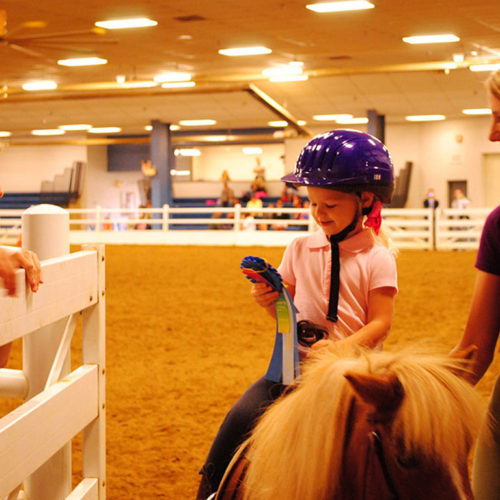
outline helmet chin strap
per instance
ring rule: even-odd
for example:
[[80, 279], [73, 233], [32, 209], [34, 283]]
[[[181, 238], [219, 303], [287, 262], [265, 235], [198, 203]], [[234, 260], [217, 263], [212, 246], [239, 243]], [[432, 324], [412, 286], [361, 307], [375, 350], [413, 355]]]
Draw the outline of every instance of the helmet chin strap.
[[371, 206], [362, 208], [361, 203], [361, 194], [356, 192], [358, 201], [358, 207], [351, 223], [338, 233], [330, 236], [331, 254], [331, 279], [327, 320], [334, 322], [338, 322], [338, 307], [340, 280], [340, 268], [339, 243], [345, 239], [349, 233], [353, 231], [356, 227], [360, 218], [361, 217], [370, 213], [375, 202], [375, 198]]

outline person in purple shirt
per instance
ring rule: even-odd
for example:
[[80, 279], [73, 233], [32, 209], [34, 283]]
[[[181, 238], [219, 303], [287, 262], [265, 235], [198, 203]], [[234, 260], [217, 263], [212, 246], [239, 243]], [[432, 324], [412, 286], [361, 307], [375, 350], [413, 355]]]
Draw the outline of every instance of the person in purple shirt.
[[[472, 345], [478, 346], [473, 366], [472, 381], [476, 384], [486, 371], [493, 359], [500, 330], [500, 205], [489, 214], [482, 232], [476, 263], [477, 272], [469, 315], [464, 333], [456, 350]], [[500, 500], [500, 375], [496, 381], [477, 444], [473, 462], [472, 485], [475, 500]], [[500, 141], [500, 70], [492, 74], [487, 82], [493, 121], [489, 137], [490, 141]]]

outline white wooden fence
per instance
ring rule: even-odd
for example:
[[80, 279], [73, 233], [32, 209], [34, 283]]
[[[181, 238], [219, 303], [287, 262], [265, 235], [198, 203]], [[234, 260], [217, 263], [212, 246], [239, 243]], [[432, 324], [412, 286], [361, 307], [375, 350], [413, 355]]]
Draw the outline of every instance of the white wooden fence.
[[[228, 208], [214, 206], [183, 208], [164, 206], [160, 209], [107, 209], [99, 207], [90, 209], [70, 209], [70, 241], [75, 244], [94, 243], [139, 244], [232, 245], [255, 245], [284, 246], [303, 231], [312, 231], [317, 228], [312, 218], [293, 219], [296, 214], [308, 215], [308, 209], [282, 208], [266, 208], [250, 209], [239, 206]], [[486, 208], [462, 210], [438, 209], [434, 212], [430, 209], [396, 209], [386, 208], [382, 211], [384, 228], [397, 248], [430, 250], [477, 249], [484, 220], [491, 209]], [[20, 233], [22, 211], [0, 210], [0, 244], [15, 243]], [[272, 216], [278, 213], [288, 214], [290, 219], [276, 219]], [[150, 224], [151, 230], [144, 231], [140, 228]]]
[[[0, 290], [0, 345], [23, 338], [23, 370], [0, 369], [0, 396], [24, 398], [25, 402], [0, 419], [0, 498], [17, 499], [17, 492], [22, 489], [29, 500], [50, 500], [105, 499], [105, 291], [104, 252], [102, 246], [69, 254], [68, 216], [60, 208], [62, 217], [56, 213], [46, 214], [43, 210], [25, 214], [23, 218], [23, 245], [36, 251], [41, 257], [43, 283], [35, 294], [26, 288], [24, 269], [17, 272], [17, 297], [9, 297], [4, 290]], [[82, 432], [82, 481], [72, 490], [71, 453], [71, 439]], [[82, 343], [82, 365], [70, 372], [69, 358], [71, 337], [81, 317]]]

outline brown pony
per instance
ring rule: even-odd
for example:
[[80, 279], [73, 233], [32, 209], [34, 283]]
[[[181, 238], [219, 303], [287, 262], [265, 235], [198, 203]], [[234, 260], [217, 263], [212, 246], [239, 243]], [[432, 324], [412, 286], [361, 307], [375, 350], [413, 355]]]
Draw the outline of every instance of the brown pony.
[[359, 351], [346, 357], [330, 353], [322, 353], [304, 365], [301, 383], [272, 405], [263, 416], [248, 440], [244, 443], [228, 468], [216, 498], [220, 500], [406, 500], [464, 500], [473, 498], [469, 481], [467, 459], [479, 424], [482, 406], [479, 396], [469, 384], [457, 374], [465, 370], [464, 362], [450, 357], [419, 354]]

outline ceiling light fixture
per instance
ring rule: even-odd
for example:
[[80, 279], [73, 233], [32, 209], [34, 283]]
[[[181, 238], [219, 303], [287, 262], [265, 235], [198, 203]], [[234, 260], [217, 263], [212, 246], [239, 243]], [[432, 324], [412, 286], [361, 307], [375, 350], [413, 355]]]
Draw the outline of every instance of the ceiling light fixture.
[[319, 13], [342, 12], [347, 11], [362, 10], [374, 8], [374, 4], [370, 2], [363, 0], [352, 0], [350, 1], [343, 1], [327, 2], [315, 3], [306, 5], [306, 8], [315, 12]]
[[262, 148], [258, 147], [244, 147], [243, 149], [242, 147], [243, 154], [248, 155], [255, 155], [262, 154], [263, 152]]
[[148, 80], [144, 81], [135, 81], [125, 82], [121, 84], [119, 84], [121, 88], [148, 88], [155, 87], [159, 84], [158, 83], [151, 80]]
[[0, 131], [0, 137], [9, 137], [11, 136], [11, 132], [9, 131]]
[[89, 133], [99, 134], [110, 133], [116, 133], [121, 132], [122, 129], [119, 127], [93, 127], [88, 130]]
[[76, 58], [62, 59], [57, 61], [58, 65], [71, 67], [86, 66], [103, 65], [108, 63], [107, 59], [96, 57], [86, 57], [84, 58]]
[[325, 114], [323, 115], [315, 115], [314, 114], [313, 119], [317, 121], [332, 121], [345, 120], [352, 119], [354, 115], [350, 114]]
[[409, 44], [420, 44], [441, 43], [445, 43], [456, 42], [461, 41], [459, 37], [453, 34], [438, 34], [434, 35], [423, 35], [403, 37], [402, 40]]
[[264, 69], [262, 72], [263, 75], [269, 77], [285, 75], [297, 75], [302, 73], [302, 66], [294, 65], [291, 64], [287, 65], [282, 65], [274, 67]]
[[278, 120], [276, 121], [269, 121], [268, 124], [269, 126], [274, 127], [284, 127], [288, 126], [288, 122], [284, 120]]
[[155, 26], [158, 24], [156, 21], [146, 18], [130, 18], [126, 19], [115, 19], [113, 20], [99, 21], [94, 24], [99, 27], [112, 30], [115, 29], [124, 29], [146, 27], [150, 27]]
[[260, 55], [264, 55], [269, 54], [273, 51], [267, 47], [259, 46], [250, 46], [248, 47], [240, 47], [221, 49], [218, 52], [219, 54], [232, 57], [243, 56]]
[[59, 128], [66, 131], [81, 131], [88, 130], [93, 127], [91, 126], [93, 125], [85, 124], [72, 124], [68, 125], [62, 125], [57, 128]]
[[191, 81], [186, 81], [184, 82], [170, 82], [162, 83], [161, 86], [163, 88], [187, 88], [196, 86], [195, 82]]
[[180, 82], [187, 81], [191, 80], [192, 76], [190, 73], [180, 72], [166, 72], [153, 77], [154, 81], [159, 83], [168, 82]]
[[415, 122], [434, 121], [438, 121], [445, 120], [446, 117], [444, 115], [440, 115], [436, 114], [437, 115], [412, 115], [406, 116], [406, 120], [408, 121]]
[[491, 72], [500, 69], [500, 63], [492, 63], [488, 64], [477, 64], [471, 65], [469, 66], [469, 70], [476, 72], [487, 71]]
[[180, 126], [175, 124], [171, 124], [169, 127], [169, 130], [173, 131], [177, 131], [180, 130], [181, 127]]
[[198, 119], [196, 120], [183, 120], [179, 121], [179, 124], [183, 126], [207, 126], [216, 124], [216, 121], [212, 119]]
[[37, 136], [52, 136], [61, 135], [65, 134], [65, 131], [60, 129], [37, 129], [31, 131], [31, 134]]
[[147, 131], [152, 131], [153, 128], [152, 125], [147, 125], [143, 127], [145, 128], [144, 129]]
[[477, 108], [475, 109], [464, 109], [463, 108], [462, 113], [466, 115], [490, 115], [491, 113], [491, 109], [489, 108]]
[[117, 83], [121, 84], [125, 83], [126, 79], [126, 76], [121, 74], [120, 75], [116, 75], [116, 77], [115, 78]]
[[57, 83], [54, 81], [49, 80], [46, 80], [42, 81], [38, 81], [28, 82], [22, 85], [22, 88], [27, 91], [49, 90], [53, 90], [57, 88]]
[[177, 156], [200, 156], [201, 154], [200, 150], [192, 148], [185, 148], [181, 149], [175, 149], [174, 154]]

